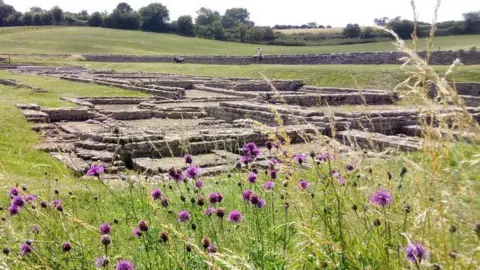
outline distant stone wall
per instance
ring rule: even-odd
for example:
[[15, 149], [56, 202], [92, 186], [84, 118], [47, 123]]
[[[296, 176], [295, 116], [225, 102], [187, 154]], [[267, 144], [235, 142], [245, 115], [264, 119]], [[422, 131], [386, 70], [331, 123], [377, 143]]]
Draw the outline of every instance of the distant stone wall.
[[[399, 59], [405, 56], [402, 52], [363, 52], [361, 53], [316, 54], [273, 55], [266, 55], [263, 60], [262, 64], [302, 65], [339, 64], [366, 64], [370, 65], [377, 64], [400, 64]], [[173, 63], [174, 56], [164, 55], [125, 55], [103, 54], [85, 54], [84, 57], [87, 61], [104, 62], [166, 62]], [[433, 52], [429, 62], [434, 65], [450, 65], [458, 57], [464, 64], [469, 65], [480, 64], [480, 51], [461, 51], [437, 51]], [[180, 56], [185, 59], [185, 63], [228, 65], [244, 65], [253, 64], [253, 56], [230, 56], [226, 55], [222, 56], [215, 55], [209, 56], [195, 56]], [[420, 55], [424, 57], [426, 53], [420, 51]]]

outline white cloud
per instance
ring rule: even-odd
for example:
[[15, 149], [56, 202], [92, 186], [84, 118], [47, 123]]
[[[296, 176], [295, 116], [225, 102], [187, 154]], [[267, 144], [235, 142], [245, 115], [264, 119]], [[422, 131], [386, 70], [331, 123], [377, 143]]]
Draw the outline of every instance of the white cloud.
[[[372, 25], [374, 17], [391, 17], [400, 16], [411, 19], [413, 17], [410, 5], [410, 0], [298, 0], [292, 1], [278, 0], [164, 0], [158, 1], [167, 6], [170, 11], [170, 19], [175, 19], [181, 15], [189, 14], [195, 17], [196, 11], [202, 6], [223, 12], [228, 8], [235, 7], [245, 7], [250, 11], [252, 20], [259, 25], [290, 24], [301, 24], [313, 21], [323, 25], [343, 26], [349, 23], [358, 23], [362, 25]], [[39, 6], [45, 9], [49, 9], [57, 4], [64, 10], [76, 12], [86, 8], [89, 12], [111, 10], [120, 2], [128, 2], [135, 10], [156, 0], [126, 0], [122, 1], [112, 0], [83, 0], [79, 1], [63, 0], [4, 0], [5, 2], [14, 6], [17, 10], [26, 11], [32, 6]], [[439, 21], [462, 19], [462, 13], [480, 10], [480, 0], [443, 0], [439, 15]], [[416, 0], [421, 21], [431, 21], [436, 0]]]

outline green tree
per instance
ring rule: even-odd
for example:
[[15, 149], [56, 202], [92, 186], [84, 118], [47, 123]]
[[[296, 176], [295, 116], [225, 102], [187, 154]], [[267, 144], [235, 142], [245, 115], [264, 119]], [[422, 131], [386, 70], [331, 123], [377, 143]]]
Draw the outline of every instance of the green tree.
[[343, 30], [343, 36], [347, 38], [356, 38], [360, 37], [361, 33], [361, 29], [358, 24], [348, 24]]
[[45, 13], [41, 13], [40, 16], [41, 24], [44, 25], [52, 25], [53, 23], [53, 17], [51, 12], [43, 12]]
[[223, 27], [221, 22], [219, 21], [215, 21], [212, 23], [213, 31], [213, 37], [217, 40], [225, 40], [226, 35], [225, 30]]
[[88, 14], [87, 10], [82, 10], [81, 12], [77, 13], [75, 17], [76, 17], [77, 21], [78, 20], [88, 21], [89, 17], [89, 12]]
[[243, 8], [232, 8], [226, 10], [225, 14], [222, 18], [222, 24], [224, 28], [232, 28], [239, 24], [246, 24], [248, 21], [250, 14], [247, 9]]
[[414, 23], [413, 21], [405, 20], [401, 20], [400, 16], [395, 18], [396, 19], [390, 20], [390, 21], [387, 25], [387, 27], [393, 30], [400, 38], [405, 39], [409, 39], [411, 38], [415, 28]]
[[22, 24], [25, 25], [32, 25], [33, 23], [33, 14], [31, 12], [28, 12], [24, 13], [20, 20], [21, 20]]
[[222, 20], [220, 15], [217, 11], [213, 11], [209, 9], [202, 7], [197, 12], [197, 17], [195, 21], [196, 23], [196, 25], [204, 26], [213, 24], [213, 22]]
[[13, 7], [13, 6], [1, 3], [0, 6], [0, 26], [8, 26], [8, 24], [11, 19], [7, 20], [10, 16], [15, 14], [16, 12], [16, 11]]
[[177, 23], [178, 29], [178, 33], [182, 35], [189, 36], [194, 36], [195, 34], [194, 26], [193, 23], [193, 19], [191, 16], [187, 15], [183, 16], [180, 16], [178, 19]]
[[362, 38], [372, 38], [376, 35], [374, 33], [375, 31], [373, 27], [365, 27], [362, 32], [361, 34]]
[[99, 27], [103, 25], [103, 20], [102, 15], [98, 12], [96, 12], [92, 14], [88, 20], [88, 25], [92, 27]]
[[264, 29], [264, 41], [271, 41], [275, 39], [275, 34], [271, 27], [267, 27], [265, 28]]
[[463, 14], [465, 22], [465, 29], [466, 33], [471, 34], [475, 34], [480, 33], [480, 11], [476, 11], [478, 12], [471, 12]]
[[40, 13], [36, 13], [33, 15], [32, 24], [35, 25], [42, 25], [42, 22]]
[[57, 6], [56, 6], [52, 8], [50, 12], [51, 12], [53, 19], [56, 23], [60, 23], [63, 22], [64, 18], [63, 10], [61, 9]]
[[47, 11], [39, 7], [33, 6], [35, 7], [31, 7], [30, 10], [30, 12], [34, 14], [41, 13], [43, 13]]
[[141, 24], [141, 29], [146, 31], [159, 32], [168, 32], [169, 12], [167, 7], [159, 3], [152, 3], [147, 6], [140, 9], [139, 13]]
[[119, 29], [138, 29], [140, 24], [139, 16], [131, 7], [131, 6], [123, 2], [118, 4], [109, 17], [108, 27]]

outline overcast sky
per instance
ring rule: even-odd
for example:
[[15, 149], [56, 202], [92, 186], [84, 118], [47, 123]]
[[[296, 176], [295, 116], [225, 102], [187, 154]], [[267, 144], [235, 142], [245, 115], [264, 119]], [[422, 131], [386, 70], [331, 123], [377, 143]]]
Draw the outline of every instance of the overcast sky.
[[[303, 24], [309, 22], [316, 22], [320, 24], [336, 26], [344, 26], [348, 23], [358, 23], [362, 25], [372, 25], [374, 18], [383, 16], [392, 17], [401, 16], [409, 19], [413, 18], [409, 0], [202, 0], [164, 0], [160, 1], [150, 0], [126, 0], [122, 1], [110, 0], [4, 0], [5, 3], [12, 5], [18, 10], [23, 12], [28, 10], [31, 6], [39, 6], [44, 9], [49, 9], [56, 5], [67, 11], [77, 12], [85, 8], [90, 13], [97, 11], [111, 11], [119, 2], [128, 2], [135, 10], [152, 2], [160, 2], [169, 8], [171, 21], [182, 15], [191, 15], [195, 17], [197, 9], [204, 7], [219, 11], [223, 14], [227, 8], [238, 7], [243, 7], [248, 9], [251, 15], [251, 19], [258, 25], [293, 24]], [[470, 11], [480, 11], [480, 0], [442, 0], [442, 4], [439, 14], [439, 21], [452, 20], [460, 20], [463, 13]], [[436, 0], [416, 0], [420, 20], [430, 22]]]

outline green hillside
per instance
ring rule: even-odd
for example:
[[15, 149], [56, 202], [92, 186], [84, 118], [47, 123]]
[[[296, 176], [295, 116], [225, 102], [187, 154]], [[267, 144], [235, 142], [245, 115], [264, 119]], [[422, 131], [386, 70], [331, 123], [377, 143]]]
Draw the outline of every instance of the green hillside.
[[[174, 35], [143, 32], [84, 27], [70, 28], [42, 28], [25, 31], [18, 27], [15, 31], [0, 31], [0, 52], [7, 53], [92, 53], [115, 54], [175, 54], [184, 55], [193, 54], [252, 55], [256, 53], [257, 45], [215, 41], [196, 38], [190, 38]], [[266, 54], [313, 53], [357, 52], [370, 51], [387, 51], [396, 50], [390, 42], [380, 42], [368, 44], [325, 46], [292, 47], [278, 46], [261, 46]], [[480, 48], [480, 35], [466, 35], [462, 36], [440, 37], [435, 40], [434, 48], [443, 50], [452, 49], [468, 49], [473, 46]], [[422, 39], [419, 48], [425, 44]]]

